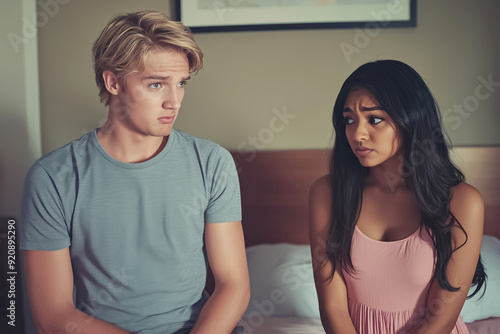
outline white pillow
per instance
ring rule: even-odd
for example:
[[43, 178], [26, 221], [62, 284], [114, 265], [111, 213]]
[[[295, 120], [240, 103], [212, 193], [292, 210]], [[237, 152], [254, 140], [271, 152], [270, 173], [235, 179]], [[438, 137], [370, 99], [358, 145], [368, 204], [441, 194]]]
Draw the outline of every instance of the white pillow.
[[312, 271], [311, 254], [309, 245], [283, 244], [265, 244], [247, 247], [247, 256], [250, 280], [251, 298], [244, 316], [250, 319], [260, 319], [270, 317], [300, 316], [319, 317], [319, 306]]
[[[500, 317], [500, 240], [492, 236], [485, 235], [483, 238], [481, 250], [481, 254], [486, 273], [488, 277], [486, 283], [486, 290], [483, 297], [479, 299], [483, 292], [484, 288], [474, 297], [466, 301], [460, 314], [465, 322], [472, 322], [476, 320], [492, 317]], [[472, 288], [469, 292], [473, 292]]]

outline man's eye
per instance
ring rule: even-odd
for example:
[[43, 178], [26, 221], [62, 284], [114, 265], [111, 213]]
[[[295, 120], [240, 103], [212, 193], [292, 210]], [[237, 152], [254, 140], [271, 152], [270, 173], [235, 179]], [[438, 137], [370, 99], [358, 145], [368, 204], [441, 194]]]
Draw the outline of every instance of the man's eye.
[[185, 81], [181, 81], [178, 85], [179, 87], [183, 87], [187, 85], [187, 81], [183, 80]]
[[383, 122], [383, 119], [379, 117], [370, 117], [370, 123], [373, 124], [377, 124], [381, 122], [382, 120]]
[[154, 83], [149, 86], [152, 88], [160, 88], [160, 83]]
[[344, 124], [348, 125], [354, 123], [354, 120], [350, 118], [346, 117], [343, 119]]

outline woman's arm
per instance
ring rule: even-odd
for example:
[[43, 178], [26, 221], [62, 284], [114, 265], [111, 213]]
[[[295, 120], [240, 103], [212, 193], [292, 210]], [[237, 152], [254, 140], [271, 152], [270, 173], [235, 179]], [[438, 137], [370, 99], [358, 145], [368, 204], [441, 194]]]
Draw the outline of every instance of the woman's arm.
[[325, 175], [317, 180], [311, 187], [309, 201], [309, 234], [315, 283], [318, 295], [321, 319], [324, 328], [327, 334], [338, 333], [345, 334], [356, 333], [350, 317], [348, 307], [346, 286], [339, 266], [337, 266], [332, 280], [330, 280], [331, 273], [333, 268], [330, 261], [324, 262], [326, 251], [326, 241], [329, 233], [331, 212], [331, 194], [328, 175]]
[[[453, 253], [447, 267], [447, 278], [452, 285], [461, 289], [455, 293], [442, 288], [436, 278], [433, 282], [430, 289], [426, 307], [426, 317], [408, 332], [412, 334], [450, 333], [455, 325], [468, 293], [473, 278], [480, 253], [482, 240], [484, 221], [484, 203], [480, 194], [474, 187], [463, 182], [451, 189], [453, 197], [450, 204], [450, 210], [468, 234], [467, 242], [460, 248]], [[458, 226], [454, 226], [451, 231], [452, 235], [452, 246], [454, 250], [466, 241], [465, 234]]]

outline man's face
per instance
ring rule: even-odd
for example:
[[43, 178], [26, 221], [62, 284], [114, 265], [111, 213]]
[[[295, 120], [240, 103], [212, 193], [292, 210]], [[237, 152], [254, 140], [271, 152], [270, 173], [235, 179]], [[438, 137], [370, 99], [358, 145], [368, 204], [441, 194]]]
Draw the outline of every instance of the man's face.
[[134, 134], [141, 136], [168, 136], [172, 129], [173, 124], [178, 114], [184, 95], [184, 87], [189, 77], [189, 63], [185, 54], [169, 50], [153, 50], [146, 56], [144, 70], [138, 73], [134, 73], [126, 77], [119, 90], [116, 101], [118, 107], [112, 112], [117, 112], [120, 126]]

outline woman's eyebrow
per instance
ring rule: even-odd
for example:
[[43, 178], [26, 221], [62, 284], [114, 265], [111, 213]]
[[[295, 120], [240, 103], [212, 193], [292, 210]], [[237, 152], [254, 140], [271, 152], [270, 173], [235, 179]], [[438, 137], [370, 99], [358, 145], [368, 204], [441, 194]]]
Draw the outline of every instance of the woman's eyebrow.
[[[378, 110], [385, 110], [380, 106], [374, 106], [372, 107], [361, 107], [361, 112], [364, 112]], [[343, 109], [344, 114], [346, 112], [352, 112], [352, 110], [348, 107], [347, 107]]]
[[382, 110], [384, 109], [380, 106], [374, 106], [372, 107], [362, 107], [361, 110], [362, 112], [367, 111]]

